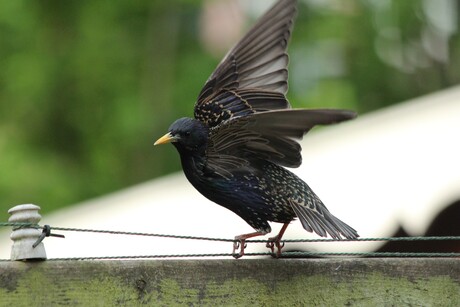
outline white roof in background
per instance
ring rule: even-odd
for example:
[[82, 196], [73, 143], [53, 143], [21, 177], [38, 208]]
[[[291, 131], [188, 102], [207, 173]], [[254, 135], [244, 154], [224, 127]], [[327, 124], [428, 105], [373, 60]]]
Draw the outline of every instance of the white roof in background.
[[[304, 164], [294, 172], [304, 179], [321, 198], [332, 213], [356, 229], [362, 237], [376, 237], [391, 236], [401, 224], [411, 235], [423, 235], [434, 216], [449, 204], [460, 198], [460, 86], [367, 114], [347, 123], [315, 130], [302, 141]], [[205, 199], [188, 183], [182, 173], [178, 173], [147, 182], [118, 192], [69, 207], [43, 217], [41, 223], [53, 226], [98, 229], [228, 238], [254, 231], [244, 221], [231, 212]], [[232, 243], [129, 236], [108, 235], [70, 232], [63, 232], [67, 239], [46, 238], [44, 242], [49, 257], [109, 256], [163, 254], [216, 253], [231, 253]], [[302, 244], [297, 247], [311, 250], [332, 251], [367, 251], [380, 245], [376, 242], [356, 243], [340, 243]], [[285, 239], [318, 237], [303, 230], [299, 221], [294, 221], [285, 234]], [[9, 231], [2, 231], [0, 235], [0, 258], [8, 258], [11, 242], [8, 238]], [[266, 251], [264, 244], [248, 244], [247, 252]], [[272, 236], [276, 234], [281, 225], [273, 222]], [[152, 148], [152, 150], [168, 150], [164, 148]]]

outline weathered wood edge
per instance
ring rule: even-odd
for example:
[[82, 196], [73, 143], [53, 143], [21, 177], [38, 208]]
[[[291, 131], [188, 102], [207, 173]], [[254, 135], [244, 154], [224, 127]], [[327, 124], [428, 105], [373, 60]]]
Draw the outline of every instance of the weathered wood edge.
[[330, 258], [326, 259], [257, 259], [223, 260], [219, 259], [203, 260], [143, 260], [0, 262], [0, 305], [17, 306], [68, 304], [73, 305], [134, 305], [150, 304], [173, 305], [291, 305], [396, 305], [403, 304], [456, 306], [460, 301], [460, 259], [432, 258], [390, 258], [372, 259], [360, 258], [352, 259]]

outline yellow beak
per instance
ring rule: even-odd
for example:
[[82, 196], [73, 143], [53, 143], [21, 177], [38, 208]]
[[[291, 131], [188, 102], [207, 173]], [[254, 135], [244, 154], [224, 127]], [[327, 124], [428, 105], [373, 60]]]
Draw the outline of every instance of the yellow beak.
[[175, 140], [175, 139], [171, 134], [169, 131], [168, 133], [163, 136], [157, 140], [154, 144], [155, 145], [157, 145], [169, 143]]

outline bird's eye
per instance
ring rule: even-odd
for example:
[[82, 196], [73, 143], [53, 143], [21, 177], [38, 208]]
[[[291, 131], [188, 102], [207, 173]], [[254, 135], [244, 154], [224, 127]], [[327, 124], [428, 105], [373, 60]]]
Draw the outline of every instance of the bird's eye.
[[190, 136], [191, 132], [190, 131], [186, 131], [185, 134], [185, 136], [188, 136], [186, 137]]

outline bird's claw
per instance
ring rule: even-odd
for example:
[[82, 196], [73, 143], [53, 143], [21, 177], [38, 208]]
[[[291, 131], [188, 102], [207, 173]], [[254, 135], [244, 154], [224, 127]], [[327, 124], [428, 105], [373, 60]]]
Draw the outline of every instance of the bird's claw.
[[[270, 249], [271, 249], [272, 257], [279, 258], [281, 255], [283, 246], [284, 248], [285, 243], [280, 241], [279, 237], [277, 236], [275, 237], [269, 238], [266, 244], [266, 247]], [[275, 254], [275, 246], [277, 250]]]
[[[247, 246], [244, 239], [238, 239], [240, 240], [235, 240], [233, 246], [233, 254], [232, 252], [233, 257], [237, 259], [243, 256], [244, 255], [244, 251]], [[239, 252], [236, 251], [240, 250], [239, 251]]]

